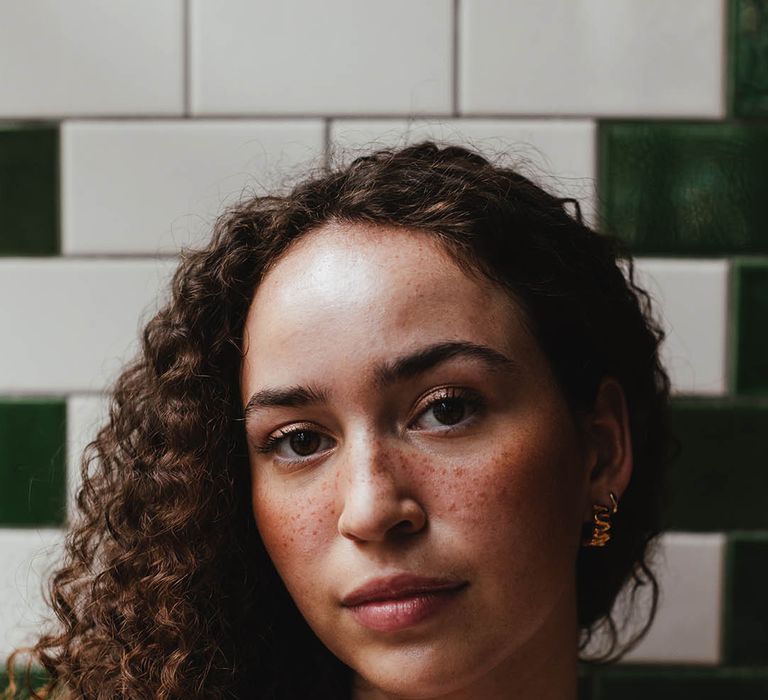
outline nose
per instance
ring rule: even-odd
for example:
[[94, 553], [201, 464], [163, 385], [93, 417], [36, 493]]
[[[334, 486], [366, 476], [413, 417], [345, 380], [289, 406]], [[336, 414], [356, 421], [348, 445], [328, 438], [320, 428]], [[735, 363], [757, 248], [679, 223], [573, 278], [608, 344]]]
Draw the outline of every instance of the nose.
[[351, 446], [344, 462], [341, 466], [339, 497], [341, 501], [338, 531], [343, 537], [358, 542], [378, 542], [415, 534], [423, 530], [427, 523], [427, 513], [415, 494], [403, 468], [397, 469], [393, 463], [394, 454], [375, 440], [359, 440], [357, 447]]

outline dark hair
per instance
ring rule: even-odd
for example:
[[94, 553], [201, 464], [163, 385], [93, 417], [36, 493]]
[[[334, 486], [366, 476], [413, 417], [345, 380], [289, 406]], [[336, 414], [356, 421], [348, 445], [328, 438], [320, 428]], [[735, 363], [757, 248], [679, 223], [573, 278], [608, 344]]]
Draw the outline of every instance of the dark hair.
[[611, 612], [616, 595], [628, 581], [633, 592], [647, 583], [655, 607], [657, 583], [647, 564], [649, 542], [659, 531], [659, 489], [667, 452], [665, 413], [670, 383], [657, 354], [663, 334], [652, 318], [648, 296], [634, 283], [632, 262], [614, 238], [596, 233], [569, 211], [569, 201], [554, 197], [514, 170], [496, 165], [466, 148], [425, 143], [396, 150], [381, 150], [302, 182], [285, 196], [252, 197], [219, 218], [211, 242], [200, 250], [184, 250], [173, 280], [171, 301], [145, 325], [140, 355], [121, 373], [112, 390], [109, 420], [86, 449], [81, 466], [83, 484], [77, 496], [79, 518], [66, 537], [67, 562], [51, 579], [49, 596], [63, 629], [43, 636], [30, 651], [51, 677], [47, 688], [67, 691], [62, 697], [109, 698], [341, 697], [348, 691], [349, 671], [314, 637], [282, 586], [261, 544], [251, 511], [249, 477], [239, 385], [244, 320], [255, 290], [267, 269], [299, 238], [328, 221], [365, 222], [418, 229], [434, 234], [460, 266], [501, 284], [521, 307], [575, 415], [592, 406], [601, 377], [612, 376], [623, 386], [630, 418], [634, 471], [614, 520], [612, 543], [603, 549], [582, 548], [577, 561], [578, 617], [585, 645], [597, 625], [608, 622], [610, 642], [605, 658], [614, 658], [642, 634], [620, 645]]

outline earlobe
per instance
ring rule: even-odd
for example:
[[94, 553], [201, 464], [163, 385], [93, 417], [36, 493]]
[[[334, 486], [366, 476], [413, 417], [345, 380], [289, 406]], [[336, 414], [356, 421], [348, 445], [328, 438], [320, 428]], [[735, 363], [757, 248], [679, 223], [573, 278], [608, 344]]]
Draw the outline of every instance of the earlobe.
[[629, 424], [629, 417], [623, 388], [617, 380], [612, 377], [604, 377], [599, 386], [593, 410], [588, 419], [585, 429], [589, 448], [587, 452], [591, 464], [587, 464], [589, 471], [589, 489], [590, 503], [585, 504], [585, 511], [587, 518], [591, 518], [592, 506], [596, 504], [608, 505], [611, 491], [620, 500], [630, 480], [633, 465], [631, 436]]

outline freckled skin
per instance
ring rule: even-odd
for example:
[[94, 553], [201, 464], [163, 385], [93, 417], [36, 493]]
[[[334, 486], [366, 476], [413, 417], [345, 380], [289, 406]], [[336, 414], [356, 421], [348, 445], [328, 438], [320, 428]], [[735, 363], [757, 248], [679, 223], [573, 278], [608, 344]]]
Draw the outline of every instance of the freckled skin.
[[[356, 698], [575, 698], [576, 656], [575, 561], [582, 521], [595, 497], [588, 480], [595, 456], [584, 444], [540, 350], [523, 325], [519, 310], [499, 289], [466, 275], [426, 233], [340, 224], [323, 227], [298, 242], [268, 273], [255, 294], [246, 323], [246, 352], [240, 377], [245, 400], [261, 388], [313, 384], [329, 391], [329, 404], [294, 408], [274, 408], [258, 412], [247, 427], [253, 480], [253, 513], [267, 550], [301, 612], [325, 644], [358, 674]], [[369, 579], [402, 571], [464, 579], [470, 585], [445, 611], [423, 625], [395, 633], [374, 632], [357, 624], [339, 600]], [[516, 360], [519, 373], [500, 375], [467, 358], [451, 360], [418, 377], [381, 391], [374, 388], [371, 367], [429, 343], [459, 339], [487, 345]], [[489, 406], [476, 423], [452, 433], [410, 428], [424, 395], [441, 386], [471, 387], [484, 396]], [[273, 454], [259, 454], [252, 446], [279, 429], [299, 422], [330, 438], [331, 447], [299, 468], [282, 466]]]

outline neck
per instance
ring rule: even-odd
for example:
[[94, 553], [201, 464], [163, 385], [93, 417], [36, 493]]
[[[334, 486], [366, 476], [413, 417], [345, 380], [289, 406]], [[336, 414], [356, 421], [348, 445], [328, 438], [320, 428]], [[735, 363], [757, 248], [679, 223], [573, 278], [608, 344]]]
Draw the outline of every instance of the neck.
[[[427, 696], [429, 700], [576, 700], [578, 675], [578, 630], [575, 600], [561, 600], [533, 637], [500, 664], [483, 676], [469, 681], [466, 686], [446, 694]], [[352, 696], [353, 700], [406, 700], [412, 696], [393, 695], [371, 685], [358, 675], [355, 679]]]

